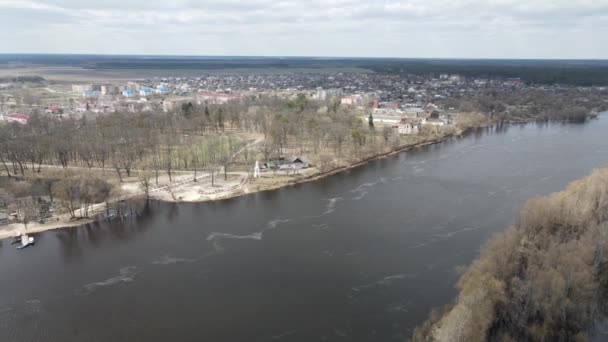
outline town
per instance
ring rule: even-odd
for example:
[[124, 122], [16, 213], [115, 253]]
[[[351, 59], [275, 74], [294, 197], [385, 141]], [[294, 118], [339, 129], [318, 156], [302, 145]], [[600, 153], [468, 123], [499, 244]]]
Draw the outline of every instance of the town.
[[[397, 126], [405, 118], [403, 126], [417, 121], [406, 118], [427, 119], [433, 114], [433, 121], [423, 121], [435, 124], [450, 124], [460, 109], [450, 106], [450, 100], [477, 96], [490, 90], [508, 94], [536, 90], [550, 93], [575, 87], [561, 86], [527, 85], [519, 79], [472, 79], [456, 74], [441, 74], [436, 77], [411, 75], [407, 77], [369, 73], [304, 73], [293, 72], [281, 74], [248, 74], [204, 75], [196, 77], [173, 77], [138, 80], [122, 83], [82, 83], [69, 85], [59, 84], [16, 82], [0, 83], [0, 120], [25, 124], [32, 113], [44, 114], [63, 120], [73, 120], [113, 112], [145, 112], [160, 111], [167, 112], [178, 111], [186, 104], [221, 104], [234, 100], [267, 96], [290, 98], [301, 96], [314, 100], [324, 101], [335, 100], [343, 106], [364, 112], [371, 110], [375, 123]], [[603, 92], [603, 87], [591, 88]], [[402, 128], [401, 132], [409, 131]]]
[[[51, 220], [56, 226], [118, 211], [115, 204], [127, 199], [142, 197], [170, 201], [206, 201], [236, 196], [313, 179], [355, 166], [365, 161], [448, 138], [475, 127], [483, 127], [496, 122], [526, 122], [530, 120], [584, 120], [605, 105], [605, 88], [558, 85], [528, 84], [517, 78], [472, 78], [457, 74], [397, 75], [368, 72], [315, 72], [253, 73], [249, 72], [120, 80], [85, 82], [50, 81], [40, 77], [3, 78], [0, 84], [0, 157], [5, 175], [0, 206], [0, 224], [10, 225], [0, 230], [4, 235], [21, 234], [24, 226], [34, 231], [48, 229]], [[35, 207], [31, 215], [25, 215], [28, 207]]]

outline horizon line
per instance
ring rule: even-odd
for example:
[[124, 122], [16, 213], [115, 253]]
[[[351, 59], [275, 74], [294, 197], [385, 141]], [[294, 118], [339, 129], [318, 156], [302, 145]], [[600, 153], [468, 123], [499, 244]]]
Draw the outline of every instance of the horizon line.
[[170, 57], [189, 58], [199, 57], [200, 58], [293, 58], [328, 59], [384, 59], [407, 60], [508, 60], [531, 61], [608, 61], [608, 58], [549, 58], [527, 57], [506, 57], [502, 58], [492, 57], [406, 57], [384, 56], [329, 56], [297, 55], [202, 55], [178, 54], [174, 55], [168, 54], [130, 54], [86, 53], [58, 53], [36, 52], [0, 52], [0, 56], [13, 55], [35, 55], [42, 56], [46, 55], [57, 56], [95, 56], [118, 57], [161, 57], [166, 58]]

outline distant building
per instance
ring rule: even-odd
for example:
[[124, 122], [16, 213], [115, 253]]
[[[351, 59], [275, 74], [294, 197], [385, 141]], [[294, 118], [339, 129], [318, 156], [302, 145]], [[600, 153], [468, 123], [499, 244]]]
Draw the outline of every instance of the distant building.
[[73, 85], [72, 86], [72, 90], [74, 93], [78, 93], [81, 94], [88, 91], [92, 91], [93, 89], [93, 85], [91, 84], [75, 84]]
[[49, 105], [45, 111], [46, 114], [61, 114], [63, 113], [63, 109], [59, 106], [55, 105], [51, 105], [50, 107]]
[[234, 94], [212, 93], [200, 93], [198, 96], [199, 103], [219, 104], [223, 104], [233, 100], [238, 100], [242, 99], [242, 96], [238, 94]]
[[153, 94], [153, 90], [152, 89], [147, 87], [144, 87], [139, 90], [140, 97], [141, 96], [149, 96]]
[[455, 75], [450, 75], [448, 80], [453, 83], [459, 83], [463, 81], [463, 77], [459, 75], [453, 74]]
[[168, 94], [169, 92], [169, 88], [162, 86], [158, 86], [155, 90], [156, 93], [159, 94]]
[[127, 97], [127, 98], [134, 97], [135, 95], [135, 91], [130, 89], [127, 89], [122, 91], [122, 96]]
[[129, 89], [134, 91], [137, 92], [141, 89], [141, 86], [138, 84], [134, 82], [130, 82], [126, 85], [125, 89]]
[[342, 96], [342, 89], [336, 89], [318, 89], [317, 92], [316, 99], [323, 101], [334, 97], [338, 97]]
[[355, 106], [359, 104], [361, 99], [359, 96], [344, 96], [346, 97], [342, 97], [341, 102], [342, 105], [349, 106]]
[[424, 124], [428, 125], [437, 126], [443, 126], [447, 125], [447, 122], [445, 120], [437, 118], [430, 118], [425, 120]]
[[101, 94], [104, 95], [116, 95], [120, 93], [121, 91], [121, 90], [118, 86], [112, 85], [105, 85], [101, 86]]
[[373, 101], [372, 106], [375, 110], [376, 109], [380, 108], [379, 100], [378, 98], [374, 98]]
[[12, 114], [6, 114], [5, 117], [5, 121], [9, 122], [10, 123], [14, 122], [16, 123], [25, 125], [29, 122], [30, 116], [26, 114], [20, 114], [14, 113]]
[[407, 135], [418, 134], [421, 126], [425, 121], [424, 119], [405, 117], [403, 118], [402, 118], [397, 127], [398, 129], [398, 133], [402, 135]]

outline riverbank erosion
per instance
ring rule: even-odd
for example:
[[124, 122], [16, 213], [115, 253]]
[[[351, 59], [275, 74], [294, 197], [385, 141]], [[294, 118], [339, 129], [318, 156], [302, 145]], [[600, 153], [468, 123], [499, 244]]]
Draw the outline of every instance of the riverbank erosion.
[[428, 321], [416, 329], [412, 341], [588, 341], [608, 339], [608, 333], [598, 328], [605, 325], [608, 312], [608, 168], [595, 171], [586, 178], [571, 183], [565, 190], [546, 197], [530, 200], [521, 211], [517, 223], [492, 239], [483, 248], [479, 257], [462, 276], [457, 285], [460, 292], [456, 303], [432, 314]]

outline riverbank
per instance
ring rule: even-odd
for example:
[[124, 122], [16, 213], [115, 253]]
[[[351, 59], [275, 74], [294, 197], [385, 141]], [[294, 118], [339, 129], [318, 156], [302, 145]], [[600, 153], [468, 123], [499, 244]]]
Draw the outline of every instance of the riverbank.
[[475, 341], [498, 340], [576, 340], [585, 341], [605, 338], [608, 334], [597, 329], [596, 324], [605, 321], [608, 311], [606, 300], [608, 296], [608, 272], [606, 268], [608, 264], [608, 234], [607, 223], [608, 199], [605, 188], [608, 183], [608, 167], [594, 171], [589, 177], [572, 182], [565, 190], [548, 196], [530, 200], [521, 211], [517, 223], [488, 242], [482, 250], [480, 256], [461, 277], [457, 285], [460, 293], [455, 304], [446, 307], [441, 314], [435, 314], [416, 330], [412, 341], [451, 341], [456, 340]]
[[[198, 181], [194, 181], [193, 175], [183, 175], [184, 180], [172, 184], [168, 184], [151, 190], [149, 196], [151, 200], [167, 202], [201, 202], [225, 200], [259, 192], [270, 191], [318, 180], [350, 170], [361, 167], [372, 161], [390, 157], [413, 149], [443, 142], [455, 136], [461, 136], [480, 126], [461, 129], [439, 134], [419, 142], [406, 144], [393, 148], [389, 151], [376, 154], [354, 162], [348, 165], [335, 167], [327, 170], [322, 170], [316, 167], [302, 170], [300, 174], [292, 175], [285, 173], [274, 174], [270, 176], [262, 174], [262, 178], [256, 179], [251, 178], [247, 172], [229, 172], [230, 178], [226, 181], [216, 180], [218, 184], [210, 188], [202, 184], [204, 179], [210, 179], [210, 174], [203, 174], [198, 177]], [[27, 224], [27, 234], [38, 233], [51, 230], [76, 227], [95, 222], [111, 206], [119, 202], [137, 199], [145, 196], [137, 181], [124, 183], [121, 187], [125, 195], [115, 198], [104, 203], [95, 204], [88, 209], [89, 217], [72, 218], [68, 213], [48, 218], [45, 223], [32, 222]], [[0, 239], [11, 238], [22, 233], [24, 229], [23, 224], [13, 223], [0, 230]]]

